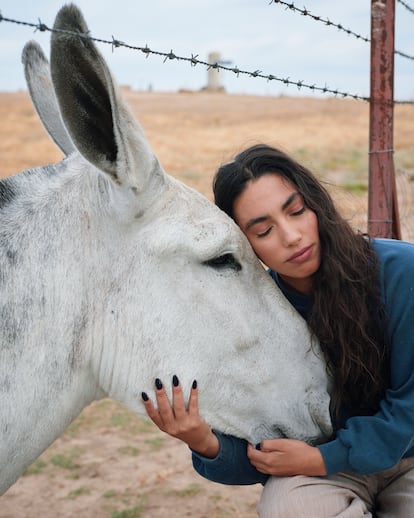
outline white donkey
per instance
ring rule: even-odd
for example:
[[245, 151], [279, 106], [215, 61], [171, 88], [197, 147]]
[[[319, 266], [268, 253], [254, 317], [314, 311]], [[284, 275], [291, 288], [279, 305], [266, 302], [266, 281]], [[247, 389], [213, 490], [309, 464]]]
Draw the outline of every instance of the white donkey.
[[312, 442], [322, 441], [331, 431], [327, 374], [316, 343], [312, 345], [306, 324], [283, 297], [260, 264], [238, 227], [206, 198], [165, 174], [135, 119], [122, 100], [104, 60], [90, 40], [63, 31], [75, 31], [86, 34], [88, 30], [80, 12], [72, 5], [62, 8], [56, 19], [51, 48], [52, 90], [47, 61], [36, 43], [27, 44], [23, 57], [31, 92], [44, 124], [69, 156], [58, 164], [29, 170], [0, 182], [0, 312], [0, 494], [4, 492], [89, 403], [103, 397], [115, 398], [139, 414], [144, 413], [140, 395], [143, 390], [153, 395], [154, 379], [159, 376], [169, 389], [173, 373], [179, 377], [187, 397], [192, 380], [198, 379], [200, 394], [200, 412], [212, 427], [256, 443], [266, 437], [289, 436]]

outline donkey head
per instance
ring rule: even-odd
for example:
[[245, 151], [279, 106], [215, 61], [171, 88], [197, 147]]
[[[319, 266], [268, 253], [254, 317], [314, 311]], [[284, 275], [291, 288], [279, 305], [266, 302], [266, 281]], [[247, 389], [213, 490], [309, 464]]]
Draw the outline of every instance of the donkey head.
[[[167, 385], [173, 374], [178, 375], [186, 392], [195, 378], [200, 384], [200, 412], [214, 428], [257, 442], [265, 437], [288, 436], [314, 442], [330, 432], [328, 381], [317, 343], [312, 345], [306, 324], [285, 299], [264, 270], [238, 227], [206, 198], [167, 175], [150, 147], [138, 122], [124, 101], [103, 58], [87, 34], [88, 29], [78, 9], [70, 4], [61, 9], [55, 22], [51, 48], [51, 80], [46, 58], [34, 42], [27, 45], [24, 56], [30, 92], [42, 120], [54, 139], [70, 158], [64, 161], [65, 173], [78, 187], [79, 202], [72, 207], [70, 223], [63, 223], [71, 247], [87, 250], [81, 262], [68, 266], [84, 273], [61, 281], [74, 283], [74, 296], [83, 310], [83, 333], [77, 341], [74, 365], [87, 365], [90, 378], [96, 381], [95, 396], [110, 395], [142, 414], [140, 395], [143, 390], [151, 394], [155, 377], [160, 377]], [[60, 261], [71, 261], [66, 255]]]

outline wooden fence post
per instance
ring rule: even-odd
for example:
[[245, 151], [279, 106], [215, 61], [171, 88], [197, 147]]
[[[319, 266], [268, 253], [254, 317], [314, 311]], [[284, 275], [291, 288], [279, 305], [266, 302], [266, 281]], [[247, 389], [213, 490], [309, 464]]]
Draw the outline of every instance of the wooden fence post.
[[368, 225], [368, 232], [373, 237], [401, 238], [393, 156], [394, 78], [394, 43], [395, 21], [395, 0], [371, 0], [371, 35], [370, 110], [369, 161]]

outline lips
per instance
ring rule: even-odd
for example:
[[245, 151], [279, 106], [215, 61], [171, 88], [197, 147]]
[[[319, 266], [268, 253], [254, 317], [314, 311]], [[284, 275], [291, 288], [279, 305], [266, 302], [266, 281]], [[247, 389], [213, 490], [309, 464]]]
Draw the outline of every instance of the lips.
[[312, 254], [313, 245], [304, 248], [292, 255], [287, 261], [287, 262], [296, 263], [300, 263], [305, 262], [309, 259]]

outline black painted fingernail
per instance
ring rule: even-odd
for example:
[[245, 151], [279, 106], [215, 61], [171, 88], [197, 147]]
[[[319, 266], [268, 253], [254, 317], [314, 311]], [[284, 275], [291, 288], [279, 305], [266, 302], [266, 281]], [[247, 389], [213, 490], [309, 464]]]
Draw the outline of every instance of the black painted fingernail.
[[261, 450], [261, 443], [257, 443], [255, 447], [256, 450]]
[[174, 387], [177, 387], [179, 385], [179, 381], [177, 376], [175, 375], [173, 375], [172, 382]]
[[195, 379], [192, 384], [192, 388], [195, 389], [197, 388], [197, 382]]
[[149, 398], [146, 392], [142, 392], [141, 394], [143, 401], [148, 401], [149, 399]]
[[161, 390], [163, 385], [162, 384], [161, 380], [158, 378], [156, 378], [155, 383], [157, 389], [160, 390]]

